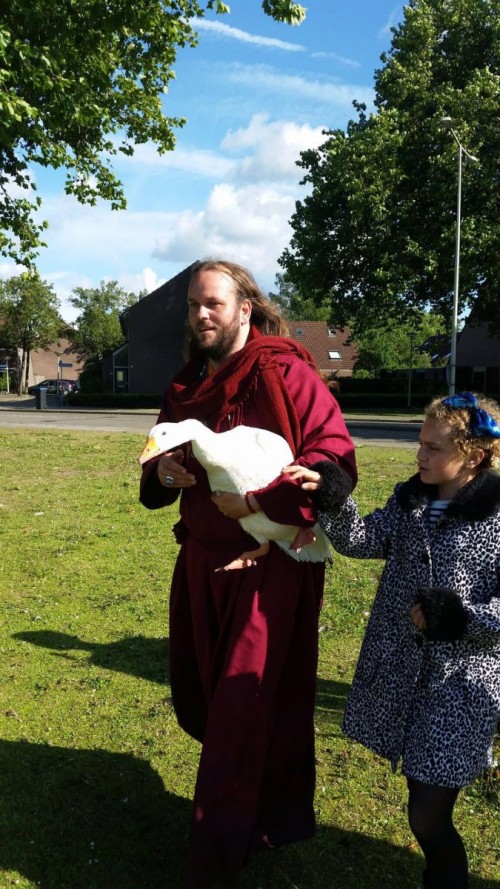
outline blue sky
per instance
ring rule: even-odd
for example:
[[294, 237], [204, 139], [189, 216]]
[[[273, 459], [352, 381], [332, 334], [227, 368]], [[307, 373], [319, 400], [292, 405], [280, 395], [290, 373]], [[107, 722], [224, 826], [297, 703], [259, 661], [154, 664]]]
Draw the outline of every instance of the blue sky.
[[[324, 129], [343, 128], [354, 115], [353, 99], [373, 107], [373, 74], [391, 41], [390, 28], [402, 20], [404, 6], [391, 0], [307, 0], [307, 19], [298, 28], [276, 23], [262, 13], [260, 0], [233, 0], [230, 16], [211, 15], [199, 23], [199, 47], [180, 51], [175, 67], [176, 78], [165, 98], [165, 113], [171, 117], [187, 117], [187, 124], [177, 131], [176, 150], [160, 157], [152, 146], [139, 146], [133, 158], [116, 159], [115, 170], [124, 183], [129, 208], [115, 213], [103, 202], [90, 209], [63, 193], [64, 174], [38, 169], [33, 170], [49, 226], [46, 236], [47, 247], [41, 250], [38, 265], [42, 278], [54, 285], [65, 321], [73, 321], [77, 313], [66, 300], [73, 288], [98, 286], [100, 280], [116, 280], [128, 291], [152, 290], [200, 257], [223, 256], [248, 265], [265, 291], [273, 289], [280, 254], [291, 238], [289, 223], [296, 201], [306, 195], [299, 183], [302, 171], [295, 165], [301, 151], [322, 144]], [[18, 271], [11, 262], [0, 262], [0, 276], [7, 277]]]

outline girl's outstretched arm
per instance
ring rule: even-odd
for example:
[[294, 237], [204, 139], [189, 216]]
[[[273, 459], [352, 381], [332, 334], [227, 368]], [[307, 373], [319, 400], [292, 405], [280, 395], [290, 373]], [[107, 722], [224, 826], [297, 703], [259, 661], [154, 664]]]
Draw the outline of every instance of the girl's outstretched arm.
[[309, 468], [293, 465], [282, 470], [293, 478], [302, 481], [302, 486], [311, 492], [318, 514], [318, 521], [336, 550], [342, 554], [356, 558], [369, 559], [373, 558], [382, 559], [386, 558], [391, 544], [399, 510], [394, 496], [390, 498], [386, 506], [363, 518], [360, 516], [357, 505], [350, 495], [352, 483], [346, 473], [337, 463], [322, 461]]
[[332, 516], [336, 515], [344, 504], [352, 491], [353, 485], [352, 479], [340, 465], [331, 461], [320, 461], [307, 468], [298, 466], [286, 467], [283, 471], [293, 478], [298, 480], [303, 479], [301, 487], [311, 492], [312, 499], [318, 512], [324, 512]]

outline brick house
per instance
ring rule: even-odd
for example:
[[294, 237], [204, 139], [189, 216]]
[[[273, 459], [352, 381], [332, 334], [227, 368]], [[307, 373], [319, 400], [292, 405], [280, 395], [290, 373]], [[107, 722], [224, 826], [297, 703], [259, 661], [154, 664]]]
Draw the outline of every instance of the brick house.
[[[60, 337], [44, 349], [35, 349], [30, 352], [27, 385], [31, 386], [47, 379], [58, 379], [78, 380], [81, 372], [84, 367], [84, 358], [74, 345], [71, 338], [72, 328], [68, 325], [61, 329]], [[0, 350], [0, 362], [1, 372], [5, 371], [7, 365], [9, 369], [10, 387], [13, 392], [17, 385], [17, 375], [21, 366], [22, 358], [22, 349], [9, 349]]]
[[56, 342], [51, 344], [45, 349], [33, 350], [30, 354], [30, 364], [28, 386], [41, 382], [46, 379], [57, 379], [78, 380], [80, 374], [84, 368], [85, 361], [82, 355], [73, 344], [71, 338], [71, 326], [62, 331], [60, 336]]
[[290, 321], [288, 325], [291, 338], [305, 346], [314, 357], [320, 370], [329, 377], [351, 377], [357, 358], [357, 349], [350, 341], [350, 332], [347, 328], [341, 329], [332, 329], [326, 322], [314, 321]]

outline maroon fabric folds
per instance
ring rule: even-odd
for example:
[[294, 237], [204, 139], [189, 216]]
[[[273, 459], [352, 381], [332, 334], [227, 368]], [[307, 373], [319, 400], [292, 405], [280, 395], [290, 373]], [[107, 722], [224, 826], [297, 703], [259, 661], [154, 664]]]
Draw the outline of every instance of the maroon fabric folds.
[[185, 889], [200, 889], [237, 876], [259, 838], [266, 834], [275, 845], [311, 838], [315, 830], [314, 800], [315, 778], [314, 743], [314, 706], [318, 648], [317, 623], [323, 588], [324, 565], [297, 563], [275, 546], [253, 569], [217, 573], [215, 569], [240, 550], [227, 553], [208, 548], [190, 536], [180, 555], [173, 581], [170, 608], [170, 659], [172, 698], [180, 726], [203, 744], [195, 791]]

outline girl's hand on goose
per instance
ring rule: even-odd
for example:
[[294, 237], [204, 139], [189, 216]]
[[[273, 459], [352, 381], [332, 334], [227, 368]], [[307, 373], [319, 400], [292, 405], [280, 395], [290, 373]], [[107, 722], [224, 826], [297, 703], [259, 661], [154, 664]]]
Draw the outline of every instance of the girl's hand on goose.
[[301, 487], [305, 490], [315, 491], [321, 488], [323, 484], [323, 478], [321, 474], [300, 465], [290, 465], [282, 468], [282, 473], [289, 475], [293, 480], [302, 481]]

